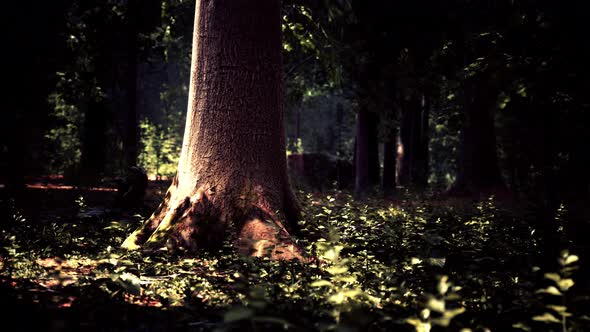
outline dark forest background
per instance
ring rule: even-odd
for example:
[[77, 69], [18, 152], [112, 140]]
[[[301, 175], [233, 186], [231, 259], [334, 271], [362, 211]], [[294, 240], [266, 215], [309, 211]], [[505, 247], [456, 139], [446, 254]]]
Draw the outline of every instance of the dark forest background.
[[[586, 145], [589, 140], [588, 61], [589, 50], [582, 7], [576, 2], [530, 1], [418, 1], [412, 2], [284, 1], [283, 12], [286, 131], [289, 153], [304, 155], [290, 159], [307, 158], [318, 170], [295, 169], [316, 178], [311, 185], [332, 186], [334, 181], [354, 188], [356, 171], [357, 193], [381, 187], [387, 192], [398, 186], [427, 190], [453, 190], [458, 193], [478, 193], [501, 189], [554, 206], [564, 200], [587, 198], [590, 187], [590, 159]], [[33, 6], [10, 5], [11, 24], [9, 62], [10, 77], [1, 140], [3, 183], [23, 185], [25, 176], [60, 174], [69, 182], [92, 183], [124, 173], [127, 166], [140, 165], [152, 176], [173, 176], [184, 130], [194, 3], [187, 1], [56, 1]], [[362, 160], [357, 164], [355, 147], [361, 148]]]

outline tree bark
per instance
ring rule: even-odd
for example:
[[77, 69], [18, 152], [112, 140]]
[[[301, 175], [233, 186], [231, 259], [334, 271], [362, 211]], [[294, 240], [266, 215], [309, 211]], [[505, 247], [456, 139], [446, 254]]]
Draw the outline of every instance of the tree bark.
[[235, 235], [234, 243], [241, 253], [257, 256], [269, 255], [279, 259], [302, 258], [300, 250], [295, 246], [287, 229], [295, 231], [300, 209], [288, 181], [283, 123], [280, 0], [226, 0], [222, 1], [200, 0], [196, 5], [189, 101], [184, 138], [177, 173], [162, 203], [150, 218], [122, 244], [127, 249], [160, 247], [164, 244], [173, 249], [182, 248], [192, 251], [219, 247], [230, 229]]
[[391, 129], [387, 140], [384, 144], [383, 168], [383, 172], [382, 187], [385, 195], [391, 195], [395, 191], [396, 183], [396, 170], [397, 148], [397, 129]]
[[355, 156], [355, 194], [358, 196], [363, 195], [367, 190], [369, 182], [369, 154], [368, 152], [369, 148], [368, 119], [369, 115], [367, 110], [363, 107], [357, 112], [356, 131]]
[[370, 186], [379, 186], [381, 175], [380, 177], [381, 170], [379, 156], [379, 140], [378, 133], [379, 119], [379, 115], [373, 112], [369, 112], [368, 117], [368, 181]]
[[474, 195], [504, 189], [504, 185], [502, 180], [498, 163], [496, 140], [493, 115], [493, 110], [496, 105], [498, 90], [488, 76], [482, 73], [483, 77], [473, 78], [465, 82], [464, 91], [465, 95], [464, 116], [462, 129], [460, 137], [457, 180], [450, 191], [451, 194], [466, 195]]
[[423, 100], [423, 94], [416, 93], [406, 102], [402, 112], [401, 133], [401, 139], [402, 151], [399, 179], [400, 184], [407, 186], [412, 186], [424, 189], [427, 185], [428, 175], [428, 110]]
[[419, 117], [416, 120], [417, 127], [415, 139], [416, 143], [415, 148], [413, 173], [412, 177], [415, 186], [422, 189], [426, 188], [428, 184], [429, 170], [429, 135], [428, 130], [429, 126], [430, 100], [424, 95], [419, 96], [420, 112], [415, 116]]

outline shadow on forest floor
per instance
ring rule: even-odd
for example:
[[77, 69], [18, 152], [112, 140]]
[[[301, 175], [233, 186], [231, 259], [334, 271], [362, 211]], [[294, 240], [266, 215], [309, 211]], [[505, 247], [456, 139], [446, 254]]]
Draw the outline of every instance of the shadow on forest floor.
[[[205, 253], [193, 257], [161, 251], [149, 253], [121, 251], [118, 246], [153, 210], [168, 186], [165, 182], [151, 182], [144, 207], [132, 212], [113, 208], [116, 191], [102, 188], [76, 189], [52, 181], [28, 186], [23, 199], [8, 199], [0, 188], [0, 212], [3, 221], [0, 237], [0, 293], [8, 308], [5, 312], [14, 329], [59, 331], [65, 330], [154, 331], [167, 330], [331, 330], [338, 327], [356, 330], [470, 330], [561, 330], [564, 323], [568, 331], [581, 331], [590, 324], [590, 295], [587, 274], [588, 249], [582, 236], [574, 237], [581, 226], [571, 222], [565, 205], [552, 215], [541, 216], [521, 206], [503, 204], [491, 197], [476, 201], [461, 199], [434, 199], [420, 195], [400, 194], [394, 201], [375, 198], [356, 201], [347, 192], [299, 193], [305, 212], [299, 244], [321, 260], [315, 264], [240, 257], [227, 245], [218, 253]], [[548, 236], [538, 220], [543, 217], [555, 223], [555, 233]], [[568, 248], [569, 252], [552, 251], [550, 260], [545, 247], [552, 244], [559, 249]]]

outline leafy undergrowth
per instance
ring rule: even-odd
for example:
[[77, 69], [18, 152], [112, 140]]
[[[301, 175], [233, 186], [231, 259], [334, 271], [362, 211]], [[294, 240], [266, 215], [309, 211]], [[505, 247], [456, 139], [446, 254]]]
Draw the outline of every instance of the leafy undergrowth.
[[[265, 330], [420, 331], [582, 331], [590, 325], [588, 290], [578, 275], [578, 269], [588, 258], [564, 251], [553, 258], [555, 264], [547, 263], [542, 253], [542, 241], [531, 217], [501, 208], [492, 197], [478, 202], [428, 200], [409, 196], [394, 202], [372, 199], [356, 201], [345, 192], [316, 195], [300, 193], [306, 216], [299, 244], [314, 257], [309, 263], [289, 262], [237, 256], [228, 244], [219, 252], [189, 257], [162, 251], [147, 253], [121, 251], [119, 246], [127, 235], [141, 223], [145, 215], [125, 215], [115, 210], [87, 206], [83, 199], [77, 199], [77, 213], [47, 213], [38, 220], [29, 220], [9, 201], [2, 202], [2, 209], [9, 214], [0, 235], [0, 294], [5, 307], [3, 325], [20, 330], [56, 330], [196, 331]], [[560, 222], [559, 214], [550, 217]]]

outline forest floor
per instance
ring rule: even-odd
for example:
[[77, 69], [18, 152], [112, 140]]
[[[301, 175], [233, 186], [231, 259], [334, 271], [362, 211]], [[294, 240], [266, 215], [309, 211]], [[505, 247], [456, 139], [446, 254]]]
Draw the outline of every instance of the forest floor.
[[305, 212], [299, 244], [317, 259], [315, 264], [238, 256], [227, 243], [219, 252], [188, 256], [160, 251], [151, 254], [119, 250], [120, 243], [154, 210], [167, 186], [167, 182], [151, 182], [144, 206], [133, 213], [115, 208], [116, 191], [112, 188], [91, 188], [82, 190], [51, 181], [28, 185], [25, 201], [6, 198], [0, 188], [0, 296], [4, 304], [2, 330], [59, 331], [65, 330], [104, 331], [220, 331], [232, 330], [363, 331], [585, 331], [590, 325], [590, 280], [588, 270], [590, 255], [587, 242], [588, 216], [573, 215], [564, 205], [552, 213], [540, 212], [532, 206], [508, 204], [489, 197], [478, 200], [437, 198], [400, 192], [395, 200], [369, 198], [358, 201], [346, 192], [298, 193]]

